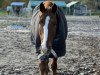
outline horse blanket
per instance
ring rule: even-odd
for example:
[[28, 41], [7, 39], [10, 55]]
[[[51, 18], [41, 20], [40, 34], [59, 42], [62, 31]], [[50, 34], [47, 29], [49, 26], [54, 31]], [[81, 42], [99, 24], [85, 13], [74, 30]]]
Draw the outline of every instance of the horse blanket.
[[[68, 30], [67, 23], [65, 16], [62, 10], [58, 7], [57, 12], [56, 10], [57, 20], [57, 24], [56, 35], [53, 41], [52, 46], [53, 49], [56, 53], [58, 57], [64, 56], [66, 52], [66, 43], [65, 42], [67, 35]], [[39, 9], [39, 4], [38, 7], [37, 5], [33, 11], [33, 14], [31, 22], [31, 29], [32, 27], [31, 32], [31, 40], [32, 44], [35, 44], [36, 49], [36, 53], [39, 53], [40, 51], [40, 46], [41, 44], [39, 34], [38, 28], [39, 22], [39, 14], [38, 14], [40, 10]], [[51, 54], [48, 56], [51, 58], [55, 57]]]

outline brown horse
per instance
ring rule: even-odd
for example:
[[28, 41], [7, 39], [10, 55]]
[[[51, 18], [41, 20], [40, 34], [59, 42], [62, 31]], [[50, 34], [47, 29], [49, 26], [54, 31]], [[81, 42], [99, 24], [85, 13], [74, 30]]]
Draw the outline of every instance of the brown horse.
[[[64, 56], [66, 52], [62, 51], [65, 50], [65, 40], [66, 38], [65, 34], [67, 35], [68, 34], [64, 33], [65, 32], [67, 27], [64, 27], [64, 25], [67, 26], [66, 23], [66, 19], [65, 19], [64, 15], [61, 14], [61, 18], [62, 18], [64, 17], [65, 21], [63, 19], [61, 20], [59, 18], [59, 21], [64, 21], [65, 22], [62, 22], [58, 24], [58, 22], [57, 18], [57, 14], [58, 6], [50, 1], [44, 1], [46, 2], [42, 2], [39, 6], [39, 11], [37, 12], [33, 12], [33, 18], [31, 22], [33, 23], [31, 23], [33, 27], [32, 30], [33, 35], [37, 38], [35, 38], [36, 41], [36, 45], [38, 40], [39, 47], [40, 45], [39, 51], [40, 55], [39, 53], [38, 58], [40, 59], [39, 66], [41, 75], [48, 75], [48, 71], [49, 69], [48, 65], [49, 61], [49, 56], [47, 56], [51, 53], [53, 57], [52, 58], [52, 62], [51, 67], [53, 74], [54, 75], [56, 75], [57, 65], [57, 59], [58, 57], [63, 56]], [[61, 38], [57, 38], [55, 41], [54, 39], [56, 36], [59, 37], [59, 34], [61, 34], [60, 36]], [[57, 47], [53, 45], [53, 41], [55, 43], [56, 41]], [[53, 47], [57, 50], [57, 53], [55, 52], [55, 50], [53, 50]], [[61, 30], [60, 27], [58, 28], [58, 25], [62, 26], [61, 27]], [[59, 28], [58, 34], [57, 32], [57, 28], [58, 30]], [[57, 46], [60, 45], [60, 46], [62, 45], [62, 47], [60, 47]], [[58, 53], [59, 54], [60, 54], [59, 56], [56, 54]], [[62, 55], [61, 55], [61, 53], [64, 54]], [[61, 45], [59, 43], [61, 42]], [[36, 15], [37, 13], [37, 17]], [[58, 49], [56, 48], [60, 48]], [[60, 39], [60, 42], [59, 41]], [[60, 52], [59, 51], [60, 49]]]
[[[56, 18], [56, 14], [57, 6], [51, 2], [50, 1], [46, 1], [46, 2], [43, 3], [45, 4], [41, 3], [40, 6], [40, 14], [39, 12], [40, 19], [39, 32], [41, 43], [41, 50], [42, 50], [44, 54], [47, 53], [48, 50], [51, 50], [52, 46], [53, 38], [55, 37], [56, 29], [57, 22]], [[41, 75], [45, 75], [44, 74], [48, 75], [48, 70], [47, 72], [48, 68], [48, 61], [41, 61], [39, 65], [41, 73]], [[53, 61], [51, 66], [53, 73], [53, 75], [56, 75], [57, 63], [57, 58], [53, 58]]]

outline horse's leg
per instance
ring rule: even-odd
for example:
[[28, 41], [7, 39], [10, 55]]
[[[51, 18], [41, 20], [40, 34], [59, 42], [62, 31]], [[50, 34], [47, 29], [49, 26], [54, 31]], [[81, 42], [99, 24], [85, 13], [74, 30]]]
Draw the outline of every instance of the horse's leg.
[[45, 74], [46, 66], [45, 61], [40, 61], [39, 65], [40, 71], [40, 75], [44, 75]]
[[48, 75], [48, 68], [49, 70], [48, 63], [50, 61], [46, 60], [48, 61], [40, 61], [39, 66], [41, 75]]
[[9, 11], [7, 11], [8, 16], [9, 15]]
[[49, 69], [49, 65], [48, 67], [49, 60], [46, 60], [46, 69], [45, 74], [48, 75]]
[[51, 66], [52, 72], [53, 70], [53, 75], [56, 75], [57, 65], [57, 58], [53, 58]]

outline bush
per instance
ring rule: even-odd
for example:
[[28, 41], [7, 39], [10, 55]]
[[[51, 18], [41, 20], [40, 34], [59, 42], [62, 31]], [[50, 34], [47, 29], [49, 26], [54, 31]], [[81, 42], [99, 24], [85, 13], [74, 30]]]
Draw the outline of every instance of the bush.
[[95, 15], [100, 15], [100, 11], [98, 12], [93, 12], [90, 14]]
[[0, 16], [4, 16], [7, 15], [6, 11], [4, 10], [0, 10]]

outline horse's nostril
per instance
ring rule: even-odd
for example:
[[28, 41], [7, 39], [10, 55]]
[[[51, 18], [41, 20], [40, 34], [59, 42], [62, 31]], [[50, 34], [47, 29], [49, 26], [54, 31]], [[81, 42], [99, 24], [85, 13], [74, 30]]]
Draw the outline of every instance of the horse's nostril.
[[47, 46], [49, 51], [50, 50], [52, 49], [52, 46]]

